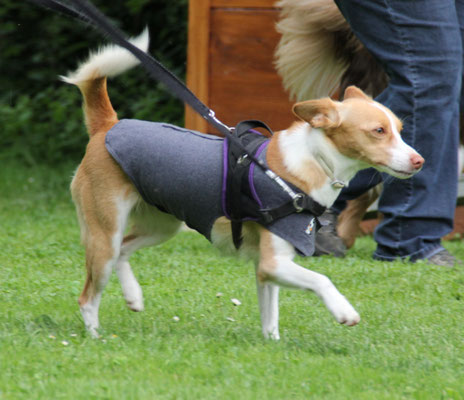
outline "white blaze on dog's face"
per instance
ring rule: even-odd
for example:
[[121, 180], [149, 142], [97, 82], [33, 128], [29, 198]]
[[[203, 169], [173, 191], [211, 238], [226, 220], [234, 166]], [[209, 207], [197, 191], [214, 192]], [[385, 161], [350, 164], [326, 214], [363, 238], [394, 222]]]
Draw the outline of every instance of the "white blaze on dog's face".
[[398, 178], [409, 178], [419, 171], [422, 167], [424, 160], [415, 150], [404, 142], [399, 133], [402, 129], [402, 123], [389, 109], [371, 99], [358, 88], [352, 86], [346, 89], [343, 102], [335, 102], [328, 98], [319, 100], [312, 100], [299, 103], [294, 106], [294, 113], [315, 128], [321, 128], [341, 154], [353, 159], [358, 159], [381, 171], [386, 172]]

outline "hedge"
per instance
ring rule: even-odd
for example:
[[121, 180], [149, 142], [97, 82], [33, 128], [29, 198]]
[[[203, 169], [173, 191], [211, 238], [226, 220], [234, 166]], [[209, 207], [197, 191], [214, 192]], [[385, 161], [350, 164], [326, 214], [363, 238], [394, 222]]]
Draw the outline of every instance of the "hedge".
[[[57, 77], [75, 68], [78, 62], [87, 56], [89, 49], [93, 49], [106, 42], [98, 33], [86, 25], [37, 7], [26, 1], [4, 0], [0, 5], [0, 125], [0, 159], [16, 159], [31, 165], [39, 163], [56, 164], [66, 160], [77, 161], [82, 156], [87, 140], [81, 109], [81, 98], [78, 90], [59, 81]], [[95, 4], [129, 35], [137, 35], [148, 25], [151, 37], [150, 52], [181, 78], [185, 77], [187, 22], [187, 0], [168, 1], [164, 0], [115, 0], [111, 1], [93, 0]], [[183, 124], [183, 105], [174, 99], [158, 84], [150, 79], [140, 67], [109, 82], [110, 96], [119, 116], [164, 121], [179, 124]]]

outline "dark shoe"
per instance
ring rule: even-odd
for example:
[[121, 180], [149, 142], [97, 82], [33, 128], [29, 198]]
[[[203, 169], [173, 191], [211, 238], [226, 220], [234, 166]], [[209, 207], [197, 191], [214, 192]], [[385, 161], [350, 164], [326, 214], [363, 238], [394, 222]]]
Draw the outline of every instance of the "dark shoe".
[[326, 210], [319, 218], [320, 223], [321, 222], [322, 226], [316, 234], [315, 247], [315, 256], [328, 255], [332, 255], [336, 257], [344, 257], [346, 253], [347, 249], [342, 240], [337, 234], [336, 228], [337, 224], [337, 214], [330, 210]]
[[462, 265], [462, 262], [460, 261], [454, 256], [445, 249], [444, 249], [427, 258], [427, 263], [430, 264], [441, 266], [450, 267], [450, 268], [455, 266], [456, 265]]

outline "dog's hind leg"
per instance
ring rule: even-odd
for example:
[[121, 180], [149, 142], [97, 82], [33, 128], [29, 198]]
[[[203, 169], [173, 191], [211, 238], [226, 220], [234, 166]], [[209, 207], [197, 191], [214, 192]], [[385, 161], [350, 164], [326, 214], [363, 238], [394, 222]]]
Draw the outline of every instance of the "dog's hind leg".
[[95, 191], [89, 188], [90, 184], [83, 173], [77, 173], [73, 181], [72, 188], [73, 196], [78, 212], [81, 227], [82, 237], [86, 252], [86, 263], [87, 275], [84, 288], [78, 300], [86, 328], [94, 337], [98, 337], [97, 330], [99, 326], [98, 314], [100, 302], [103, 290], [109, 279], [113, 268], [119, 256], [123, 236], [129, 214], [137, 200], [137, 196], [132, 193], [130, 195], [123, 187], [118, 191], [112, 191], [102, 182]]
[[144, 307], [143, 304], [143, 295], [142, 290], [132, 271], [131, 267], [128, 260], [131, 254], [138, 249], [141, 248], [153, 245], [150, 237], [131, 235], [125, 236], [122, 243], [120, 255], [115, 265], [115, 269], [122, 288], [123, 295], [129, 308], [133, 311], [142, 311]]
[[125, 300], [129, 309], [133, 311], [143, 311], [143, 296], [141, 288], [134, 275], [129, 263], [129, 259], [132, 253], [141, 248], [157, 245], [167, 240], [177, 233], [181, 224], [179, 221], [170, 215], [161, 212], [154, 207], [149, 206], [145, 204], [141, 204], [134, 209], [133, 220], [134, 224], [130, 232], [123, 240], [119, 257], [115, 265], [115, 269], [120, 282]]

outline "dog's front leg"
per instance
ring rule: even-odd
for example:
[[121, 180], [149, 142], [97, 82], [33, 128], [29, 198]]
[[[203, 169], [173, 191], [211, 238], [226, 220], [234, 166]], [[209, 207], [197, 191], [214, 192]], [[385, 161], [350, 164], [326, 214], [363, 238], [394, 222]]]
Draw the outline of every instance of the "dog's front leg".
[[278, 323], [279, 315], [278, 305], [279, 287], [269, 282], [261, 282], [257, 273], [257, 288], [262, 330], [264, 337], [267, 339], [280, 340]]
[[360, 320], [360, 316], [346, 299], [326, 276], [304, 268], [294, 262], [293, 259], [295, 252], [291, 244], [267, 231], [263, 230], [260, 243], [260, 261], [258, 267], [257, 274], [258, 280], [262, 283], [271, 281], [279, 285], [294, 288], [313, 291], [320, 297], [326, 306], [338, 322], [350, 326], [356, 325]]

